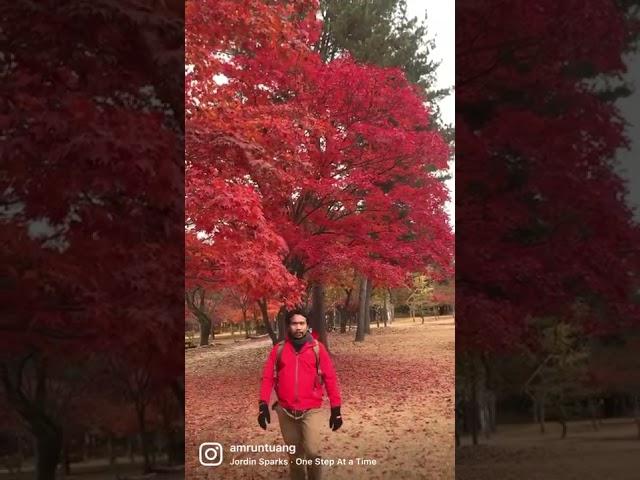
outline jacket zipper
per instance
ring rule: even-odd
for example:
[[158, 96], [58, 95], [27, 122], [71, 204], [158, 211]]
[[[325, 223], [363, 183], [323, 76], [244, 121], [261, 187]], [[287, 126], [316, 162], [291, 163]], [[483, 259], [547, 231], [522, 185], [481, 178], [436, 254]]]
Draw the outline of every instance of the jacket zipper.
[[295, 376], [294, 387], [294, 396], [296, 403], [298, 400], [298, 364], [299, 352], [296, 352]]

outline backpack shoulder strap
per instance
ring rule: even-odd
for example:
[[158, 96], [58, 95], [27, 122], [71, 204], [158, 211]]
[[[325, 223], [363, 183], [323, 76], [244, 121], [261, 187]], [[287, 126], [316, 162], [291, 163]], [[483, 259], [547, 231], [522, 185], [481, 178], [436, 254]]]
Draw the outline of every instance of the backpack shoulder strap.
[[318, 340], [315, 340], [313, 345], [313, 349], [316, 357], [316, 368], [317, 374], [319, 378], [322, 378], [322, 373], [320, 365], [320, 345]]
[[277, 379], [278, 373], [278, 367], [285, 344], [285, 340], [283, 340], [277, 343], [277, 349], [275, 362], [274, 369], [274, 379]]

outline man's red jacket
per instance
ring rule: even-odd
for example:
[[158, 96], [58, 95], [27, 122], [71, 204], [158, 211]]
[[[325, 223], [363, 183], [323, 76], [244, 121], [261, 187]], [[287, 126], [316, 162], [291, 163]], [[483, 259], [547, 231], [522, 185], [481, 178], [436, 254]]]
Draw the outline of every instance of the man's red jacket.
[[[322, 386], [317, 382], [316, 355], [313, 349], [313, 342], [308, 342], [303, 345], [299, 352], [296, 352], [290, 340], [286, 339], [278, 366], [277, 385], [274, 385], [274, 368], [278, 349], [278, 345], [274, 346], [264, 366], [260, 394], [260, 400], [269, 403], [272, 390], [275, 386], [275, 391], [281, 406], [288, 409], [303, 410], [321, 407], [323, 398]], [[323, 344], [319, 342], [319, 361], [322, 377], [329, 399], [331, 407], [341, 406], [341, 399], [337, 377], [329, 355]]]

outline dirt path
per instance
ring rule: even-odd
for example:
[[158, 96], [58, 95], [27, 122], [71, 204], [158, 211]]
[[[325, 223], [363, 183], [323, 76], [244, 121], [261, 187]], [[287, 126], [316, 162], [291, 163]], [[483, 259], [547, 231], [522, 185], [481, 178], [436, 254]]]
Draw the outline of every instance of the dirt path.
[[594, 431], [589, 422], [570, 422], [568, 437], [563, 440], [559, 438], [560, 428], [558, 424], [548, 423], [546, 435], [540, 435], [537, 425], [511, 425], [499, 426], [499, 432], [489, 440], [481, 439], [482, 444], [474, 447], [469, 444], [468, 438], [456, 453], [456, 480], [546, 480], [553, 479], [580, 480], [632, 480], [640, 478], [640, 441], [637, 437], [637, 430], [631, 419], [605, 419], [598, 431]]
[[[454, 380], [454, 325], [452, 319], [441, 319], [424, 323], [401, 321], [388, 328], [373, 329], [364, 343], [353, 343], [353, 334], [330, 334], [329, 341], [342, 390], [344, 426], [337, 432], [331, 432], [328, 426], [329, 408], [325, 402], [326, 429], [323, 433], [325, 459], [344, 458], [348, 464], [326, 467], [326, 479], [454, 479], [453, 410]], [[233, 459], [287, 458], [285, 453], [231, 453], [228, 446], [241, 444], [258, 445], [283, 445], [275, 413], [266, 433], [257, 426], [257, 399], [262, 366], [270, 348], [270, 341], [252, 341], [256, 348], [234, 348], [226, 349], [204, 348], [187, 351], [186, 365], [187, 383], [186, 400], [187, 478], [202, 479], [236, 478], [267, 479], [287, 478], [287, 466], [246, 465], [234, 466], [228, 464]], [[198, 460], [198, 448], [201, 442], [220, 442], [225, 447], [223, 464], [216, 467], [202, 467]], [[357, 457], [376, 461], [375, 465], [357, 465]]]

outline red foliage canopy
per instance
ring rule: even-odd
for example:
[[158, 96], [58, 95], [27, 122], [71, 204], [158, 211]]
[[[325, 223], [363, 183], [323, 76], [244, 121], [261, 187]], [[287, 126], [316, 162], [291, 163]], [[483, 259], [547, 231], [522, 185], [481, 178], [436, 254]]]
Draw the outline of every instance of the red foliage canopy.
[[319, 279], [338, 269], [353, 268], [390, 283], [402, 281], [406, 273], [436, 266], [442, 273], [450, 272], [453, 238], [443, 207], [448, 194], [437, 172], [447, 168], [448, 148], [443, 139], [429, 127], [429, 114], [420, 95], [398, 70], [359, 65], [347, 56], [325, 65], [311, 47], [319, 32], [314, 1], [271, 5], [255, 0], [238, 10], [236, 2], [187, 2], [187, 132], [186, 213], [189, 278], [219, 286], [239, 286], [253, 297], [278, 295], [289, 301], [300, 298], [300, 279]]
[[[598, 84], [587, 80], [597, 74], [614, 76], [624, 71], [622, 60], [628, 28], [623, 11], [613, 2], [556, 2], [548, 0], [501, 2], [487, 1], [458, 3], [456, 106], [457, 161], [461, 167], [457, 176], [457, 232], [468, 241], [459, 243], [457, 255], [458, 322], [457, 331], [459, 347], [486, 350], [508, 348], [527, 337], [527, 317], [539, 315], [556, 315], [580, 321], [587, 329], [608, 330], [617, 328], [637, 314], [629, 301], [629, 287], [634, 284], [631, 274], [638, 271], [637, 257], [628, 247], [638, 243], [638, 231], [631, 221], [631, 213], [624, 203], [624, 184], [611, 166], [616, 150], [625, 145], [622, 121], [614, 105], [598, 92]], [[588, 308], [576, 309], [577, 302]]]
[[[125, 355], [132, 364], [150, 368], [162, 381], [171, 382], [183, 374], [183, 354], [174, 347], [182, 344], [182, 289], [183, 267], [181, 222], [183, 193], [181, 111], [181, 82], [171, 73], [182, 60], [182, 15], [154, 2], [105, 2], [13, 2], [0, 6], [2, 49], [0, 93], [0, 132], [2, 136], [0, 176], [0, 301], [4, 307], [0, 325], [0, 366], [20, 366], [19, 359], [44, 358], [49, 375], [88, 355]], [[142, 361], [152, 351], [154, 362]], [[55, 395], [51, 393], [46, 399], [53, 403]]]

